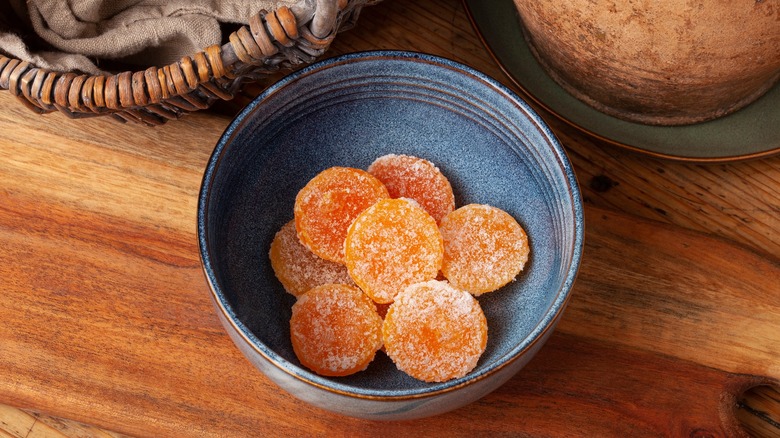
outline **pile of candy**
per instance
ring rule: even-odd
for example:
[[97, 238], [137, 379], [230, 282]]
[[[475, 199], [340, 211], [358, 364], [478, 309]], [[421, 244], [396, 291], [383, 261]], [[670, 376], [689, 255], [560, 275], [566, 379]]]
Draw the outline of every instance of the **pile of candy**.
[[348, 167], [334, 167], [324, 170], [305, 185], [296, 196], [294, 219], [282, 227], [272, 242], [269, 255], [275, 273], [287, 292], [297, 297], [290, 322], [292, 346], [301, 363], [319, 375], [344, 376], [366, 369], [382, 347], [400, 370], [415, 378], [429, 382], [440, 382], [464, 376], [475, 367], [487, 344], [487, 321], [475, 296], [497, 290], [514, 279], [523, 269], [528, 259], [529, 247], [526, 233], [511, 215], [495, 207], [473, 203], [455, 209], [455, 199], [450, 182], [432, 162], [421, 158], [405, 155], [386, 155], [376, 159], [366, 171]]

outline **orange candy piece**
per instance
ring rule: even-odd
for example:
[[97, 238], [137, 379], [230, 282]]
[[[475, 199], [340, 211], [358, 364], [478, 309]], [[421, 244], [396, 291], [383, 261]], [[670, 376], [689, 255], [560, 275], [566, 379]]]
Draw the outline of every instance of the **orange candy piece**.
[[361, 212], [381, 199], [389, 197], [389, 193], [382, 182], [363, 170], [346, 167], [332, 167], [321, 172], [308, 182], [297, 194], [294, 207], [295, 224], [299, 239], [304, 246], [323, 259], [339, 263], [344, 263], [344, 242], [349, 225]]
[[294, 352], [302, 364], [316, 373], [325, 376], [345, 376], [365, 369], [374, 358], [376, 353], [382, 346], [382, 320], [377, 313], [375, 305], [364, 293], [354, 286], [328, 284], [314, 288], [300, 296], [292, 308], [292, 316], [290, 321], [291, 339]]
[[417, 201], [439, 224], [443, 217], [453, 211], [455, 204], [454, 194], [449, 181], [433, 163], [424, 159], [407, 155], [390, 154], [377, 158], [369, 167], [367, 171], [383, 182], [392, 198], [409, 198]]
[[453, 286], [476, 295], [496, 290], [513, 280], [522, 270], [528, 259], [530, 249], [526, 233], [513, 217], [501, 209], [486, 205], [470, 204], [459, 208], [445, 217], [440, 224], [440, 229], [444, 242], [444, 258], [442, 268], [443, 275]]
[[464, 376], [475, 367], [487, 344], [487, 320], [477, 300], [467, 292], [455, 289], [447, 283], [433, 280], [412, 285], [397, 295], [386, 316], [382, 328], [385, 351], [400, 370], [415, 378], [428, 382], [441, 382]]
[[269, 257], [275, 274], [287, 292], [297, 297], [317, 286], [330, 283], [354, 285], [344, 265], [322, 259], [301, 244], [297, 236], [294, 221], [290, 221], [277, 232], [270, 246]]
[[414, 201], [406, 199], [383, 199], [367, 209], [357, 217], [349, 228], [345, 243], [345, 261], [349, 274], [358, 286], [377, 303], [391, 303], [395, 296], [407, 286], [423, 281], [435, 279], [442, 265], [443, 255], [443, 244], [441, 235], [434, 219]]
[[296, 196], [294, 211], [295, 219], [282, 227], [274, 238], [269, 253], [273, 269], [286, 291], [299, 298], [292, 308], [290, 323], [292, 347], [300, 362], [314, 372], [326, 376], [344, 376], [366, 369], [378, 350], [383, 349], [400, 370], [417, 379], [428, 382], [441, 382], [465, 376], [475, 368], [487, 345], [487, 320], [475, 296], [501, 288], [517, 276], [528, 261], [530, 249], [526, 233], [513, 217], [501, 209], [487, 205], [471, 204], [455, 209], [454, 194], [449, 181], [433, 163], [418, 157], [390, 154], [376, 159], [366, 171], [347, 167], [332, 167], [315, 176]]

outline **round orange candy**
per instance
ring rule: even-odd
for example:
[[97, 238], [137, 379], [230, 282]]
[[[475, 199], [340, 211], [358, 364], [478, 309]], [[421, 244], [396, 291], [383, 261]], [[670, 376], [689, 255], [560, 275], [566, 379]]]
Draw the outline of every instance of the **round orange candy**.
[[496, 290], [513, 280], [522, 270], [528, 259], [530, 249], [526, 233], [513, 217], [501, 209], [486, 205], [470, 204], [457, 209], [445, 217], [440, 224], [440, 229], [444, 242], [444, 257], [441, 274], [455, 287], [477, 295]]
[[361, 212], [381, 199], [390, 197], [381, 181], [363, 170], [346, 167], [332, 167], [321, 172], [308, 182], [297, 194], [294, 207], [295, 224], [300, 242], [321, 258], [338, 263], [344, 263], [344, 242], [349, 225]]
[[349, 274], [358, 286], [377, 303], [388, 303], [393, 301], [395, 295], [411, 284], [423, 281], [435, 279], [442, 264], [443, 250], [441, 235], [434, 219], [414, 201], [406, 199], [383, 199], [367, 209], [357, 217], [349, 228], [345, 244], [345, 261]]
[[385, 184], [392, 198], [410, 198], [416, 201], [439, 223], [441, 219], [453, 210], [455, 206], [454, 194], [450, 182], [432, 162], [418, 157], [403, 155], [389, 154], [378, 158], [368, 167], [368, 172], [375, 176]]
[[345, 376], [365, 369], [382, 346], [382, 337], [381, 333], [382, 321], [373, 302], [361, 291], [353, 286], [334, 284], [330, 284], [317, 287], [300, 296], [292, 308], [292, 316], [290, 321], [291, 339], [294, 352], [302, 364], [316, 373], [325, 376]]
[[269, 256], [274, 273], [287, 292], [297, 297], [317, 286], [330, 283], [355, 285], [344, 265], [322, 259], [301, 244], [297, 236], [294, 221], [290, 221], [277, 232], [270, 246]]
[[383, 325], [384, 350], [400, 370], [417, 379], [429, 382], [441, 382], [464, 376], [475, 367], [487, 344], [487, 320], [477, 300], [470, 293], [453, 288], [446, 282], [434, 281], [413, 284], [397, 295], [386, 316]]

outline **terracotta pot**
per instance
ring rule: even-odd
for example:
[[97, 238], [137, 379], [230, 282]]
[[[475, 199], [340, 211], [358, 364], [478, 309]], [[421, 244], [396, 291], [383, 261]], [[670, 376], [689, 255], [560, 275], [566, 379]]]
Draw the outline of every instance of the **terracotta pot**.
[[780, 0], [514, 0], [521, 17], [532, 51], [551, 77], [574, 96], [607, 114], [645, 124], [672, 125], [695, 123], [719, 117], [740, 109], [762, 95], [780, 79]]

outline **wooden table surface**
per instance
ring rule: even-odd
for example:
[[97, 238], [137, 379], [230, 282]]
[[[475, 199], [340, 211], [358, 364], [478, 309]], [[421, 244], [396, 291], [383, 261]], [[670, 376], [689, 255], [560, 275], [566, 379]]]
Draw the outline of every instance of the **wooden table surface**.
[[[197, 196], [202, 172], [212, 148], [230, 119], [225, 115], [246, 102], [246, 97], [156, 128], [120, 124], [110, 119], [71, 120], [57, 113], [38, 117], [19, 105], [9, 93], [0, 93], [0, 279], [0, 404], [0, 436], [259, 436], [269, 433], [335, 435], [424, 432], [460, 436], [494, 433], [517, 436], [780, 436], [780, 156], [742, 162], [703, 165], [658, 159], [607, 145], [540, 111], [565, 147], [574, 166], [586, 206], [586, 243], [582, 266], [563, 320], [550, 340], [525, 369], [491, 395], [455, 412], [413, 422], [383, 423], [346, 418], [310, 407], [282, 392], [247, 363], [223, 331], [212, 308], [198, 258], [195, 222]], [[512, 87], [471, 26], [463, 5], [456, 0], [388, 0], [363, 10], [357, 27], [338, 36], [327, 56], [375, 48], [415, 50], [448, 57], [474, 67]]]

